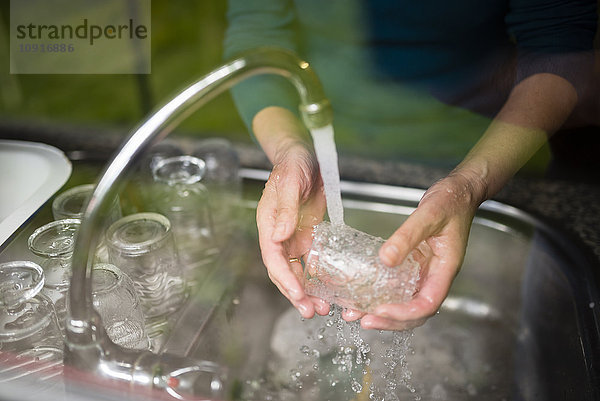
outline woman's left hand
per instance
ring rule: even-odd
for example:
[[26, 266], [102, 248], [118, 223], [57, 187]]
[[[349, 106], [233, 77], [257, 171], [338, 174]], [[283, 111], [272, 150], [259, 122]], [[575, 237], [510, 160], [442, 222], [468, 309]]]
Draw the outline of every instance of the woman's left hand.
[[376, 307], [373, 313], [365, 314], [350, 310], [344, 312], [343, 317], [347, 320], [355, 320], [362, 317], [361, 326], [367, 329], [394, 330], [404, 330], [419, 326], [436, 313], [449, 292], [453, 280], [458, 273], [464, 258], [470, 227], [475, 213], [479, 205], [485, 198], [485, 187], [476, 174], [469, 174], [459, 170], [452, 173], [432, 186], [424, 195], [417, 208], [384, 244], [379, 251], [379, 256], [384, 263], [391, 267], [399, 265], [416, 247], [425, 247], [430, 254], [421, 268], [418, 292], [412, 300], [403, 304], [386, 304]]

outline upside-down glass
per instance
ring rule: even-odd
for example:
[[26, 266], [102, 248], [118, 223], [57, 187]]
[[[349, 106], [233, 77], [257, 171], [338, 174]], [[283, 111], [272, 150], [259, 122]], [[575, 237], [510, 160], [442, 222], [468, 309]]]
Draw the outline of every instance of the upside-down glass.
[[156, 198], [153, 183], [154, 183], [153, 170], [156, 164], [162, 159], [184, 155], [183, 149], [173, 141], [167, 139], [154, 145], [144, 153], [136, 164], [135, 173], [131, 178], [131, 183], [135, 190], [128, 193], [128, 197], [137, 212], [150, 211], [159, 212], [154, 206]]
[[[63, 192], [55, 198], [52, 204], [53, 215], [55, 220], [66, 219], [83, 219], [84, 210], [88, 203], [92, 195], [95, 188], [95, 184], [84, 184], [69, 189]], [[111, 207], [105, 219], [105, 223], [101, 229], [104, 232], [108, 226], [122, 217], [122, 213], [118, 195], [113, 200]], [[96, 252], [96, 262], [108, 262], [108, 254], [105, 243], [101, 240]]]
[[234, 227], [237, 222], [237, 216], [235, 212], [241, 197], [241, 179], [239, 173], [240, 165], [239, 156], [230, 142], [223, 138], [207, 138], [199, 142], [192, 155], [203, 160], [206, 164], [206, 170], [203, 182], [208, 189], [213, 210], [215, 228], [218, 235], [225, 235]]
[[194, 275], [194, 267], [200, 265], [217, 252], [213, 236], [213, 226], [208, 194], [205, 186], [201, 183], [205, 170], [205, 164], [203, 160], [190, 156], [180, 156], [169, 158], [164, 158], [157, 162], [153, 170], [156, 192], [156, 208], [168, 218], [171, 224], [179, 257], [183, 265], [186, 278], [192, 279]]
[[114, 343], [126, 348], [139, 349], [149, 349], [149, 339], [145, 327], [144, 317], [139, 299], [132, 280], [113, 264], [95, 264], [93, 271], [93, 281], [92, 285], [93, 305], [100, 315], [107, 334]]
[[151, 147], [142, 157], [138, 165], [138, 169], [142, 179], [148, 178], [151, 182], [154, 168], [159, 161], [166, 158], [175, 157], [184, 155], [184, 152], [182, 148], [172, 141], [165, 140]]
[[80, 219], [63, 219], [54, 221], [36, 229], [28, 239], [28, 246], [31, 252], [44, 259], [41, 265], [44, 271], [45, 282], [43, 292], [47, 296], [53, 301], [61, 330], [64, 329], [64, 325], [66, 316], [66, 299], [72, 273], [71, 268], [71, 258], [76, 234], [80, 226]]
[[38, 265], [28, 261], [14, 261], [0, 264], [0, 382], [16, 379], [28, 374], [39, 374], [40, 379], [46, 381], [54, 378], [62, 373], [63, 340], [51, 300], [40, 292], [44, 285], [43, 269]]
[[372, 312], [378, 305], [403, 303], [412, 299], [416, 291], [421, 266], [426, 260], [426, 248], [421, 247], [412, 252], [400, 266], [388, 267], [381, 262], [378, 256], [379, 249], [384, 242], [382, 238], [375, 237], [345, 225], [334, 225], [329, 222], [323, 222], [313, 228], [313, 242], [304, 266], [304, 284], [306, 293], [347, 308], [368, 312]]
[[111, 225], [106, 232], [106, 239], [111, 263], [118, 267], [132, 279], [141, 302], [143, 311], [146, 318], [164, 316], [180, 307], [186, 298], [186, 284], [178, 260], [169, 220], [164, 216], [157, 213], [139, 213], [124, 217]]

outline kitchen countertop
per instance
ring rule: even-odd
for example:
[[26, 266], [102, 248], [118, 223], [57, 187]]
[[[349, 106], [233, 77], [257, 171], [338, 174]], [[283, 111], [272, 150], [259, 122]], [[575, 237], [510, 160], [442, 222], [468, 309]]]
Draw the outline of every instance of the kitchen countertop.
[[[574, 240], [581, 248], [600, 276], [600, 183], [582, 182], [516, 176], [493, 199], [516, 207], [537, 217]], [[127, 132], [118, 130], [108, 130], [46, 125], [27, 124], [20, 122], [0, 122], [0, 138], [36, 141], [53, 145], [63, 150], [72, 159], [106, 160], [122, 141]], [[383, 161], [340, 155], [340, 175], [346, 180], [412, 187], [426, 189], [437, 180], [445, 176], [448, 171], [443, 169], [419, 164], [391, 161]], [[246, 143], [234, 144], [244, 167], [269, 169], [269, 164], [263, 153], [256, 145]], [[184, 150], [191, 150], [194, 146], [195, 140], [188, 137], [176, 137], [171, 137], [180, 144]]]

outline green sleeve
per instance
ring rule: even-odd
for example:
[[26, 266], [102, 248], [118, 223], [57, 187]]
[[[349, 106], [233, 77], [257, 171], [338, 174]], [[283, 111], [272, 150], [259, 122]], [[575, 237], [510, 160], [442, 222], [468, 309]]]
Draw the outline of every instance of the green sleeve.
[[[297, 52], [294, 26], [296, 17], [293, 1], [289, 0], [229, 0], [227, 13], [228, 23], [224, 41], [224, 55], [227, 60], [240, 53], [254, 48], [268, 46], [278, 47]], [[269, 106], [280, 106], [298, 114], [298, 96], [293, 86], [284, 78], [273, 75], [260, 75], [248, 79], [236, 85], [231, 91], [232, 96], [239, 113], [251, 133], [252, 118], [262, 109]]]

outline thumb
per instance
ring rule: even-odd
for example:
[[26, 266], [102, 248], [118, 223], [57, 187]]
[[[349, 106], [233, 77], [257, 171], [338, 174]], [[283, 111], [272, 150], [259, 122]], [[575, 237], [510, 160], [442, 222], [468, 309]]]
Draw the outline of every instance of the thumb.
[[299, 184], [294, 180], [287, 180], [279, 183], [277, 187], [277, 194], [276, 217], [274, 225], [274, 229], [271, 240], [279, 242], [289, 239], [293, 234], [298, 223], [298, 219], [300, 198], [300, 191]]
[[379, 251], [379, 256], [383, 263], [391, 267], [398, 265], [404, 261], [411, 251], [417, 247], [420, 243], [436, 233], [441, 225], [441, 221], [435, 218], [426, 210], [417, 208], [409, 217], [388, 239], [382, 246]]

